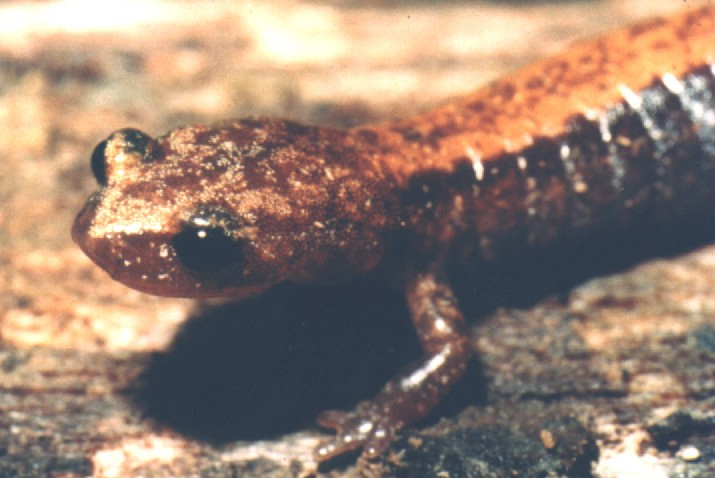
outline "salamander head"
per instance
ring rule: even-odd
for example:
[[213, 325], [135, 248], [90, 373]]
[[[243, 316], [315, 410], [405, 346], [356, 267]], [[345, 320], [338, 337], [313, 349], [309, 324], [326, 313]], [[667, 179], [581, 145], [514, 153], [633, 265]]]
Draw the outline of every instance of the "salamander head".
[[282, 281], [321, 282], [373, 268], [383, 253], [382, 235], [386, 218], [375, 171], [367, 164], [358, 163], [354, 147], [345, 133], [335, 130], [304, 126], [282, 120], [244, 120], [213, 127], [183, 127], [156, 139], [134, 129], [118, 130], [95, 148], [91, 158], [92, 170], [100, 186], [77, 215], [71, 235], [89, 257], [120, 282], [144, 292], [167, 296], [189, 297], [250, 296]]

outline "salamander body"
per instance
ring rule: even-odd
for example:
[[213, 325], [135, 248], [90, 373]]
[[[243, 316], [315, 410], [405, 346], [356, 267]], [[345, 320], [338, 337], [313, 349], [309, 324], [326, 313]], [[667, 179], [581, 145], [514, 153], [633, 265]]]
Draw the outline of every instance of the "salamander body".
[[285, 281], [319, 284], [370, 273], [403, 287], [425, 355], [391, 380], [377, 396], [349, 412], [329, 411], [318, 416], [319, 423], [337, 431], [336, 437], [319, 446], [315, 456], [323, 460], [360, 447], [368, 458], [383, 452], [398, 431], [430, 411], [463, 373], [471, 351], [467, 328], [443, 268], [447, 262], [469, 254], [488, 261], [573, 236], [644, 218], [672, 217], [715, 200], [715, 7], [707, 7], [665, 20], [656, 20], [577, 45], [562, 54], [526, 68], [457, 101], [406, 120], [345, 130], [308, 126], [281, 119], [258, 118], [179, 128], [155, 139], [135, 129], [119, 130], [100, 143], [92, 154], [92, 170], [100, 186], [79, 214], [72, 229], [73, 238], [91, 259], [122, 283], [147, 293], [181, 297], [248, 297]]

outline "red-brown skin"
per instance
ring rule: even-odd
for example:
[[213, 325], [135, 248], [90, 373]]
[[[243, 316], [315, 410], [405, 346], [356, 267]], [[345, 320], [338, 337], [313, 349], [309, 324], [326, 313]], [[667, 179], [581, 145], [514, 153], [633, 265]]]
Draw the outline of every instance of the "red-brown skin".
[[306, 126], [279, 119], [253, 119], [175, 129], [157, 140], [135, 130], [119, 130], [96, 148], [91, 162], [100, 186], [77, 217], [71, 234], [87, 255], [121, 283], [151, 294], [185, 297], [246, 297], [282, 282], [323, 283], [369, 272], [404, 285], [411, 315], [426, 355], [389, 382], [374, 399], [360, 403], [353, 412], [328, 411], [318, 416], [319, 423], [338, 432], [315, 452], [320, 461], [360, 447], [368, 458], [383, 452], [400, 429], [426, 414], [461, 376], [471, 352], [465, 321], [443, 271], [446, 260], [472, 253], [486, 260], [512, 253], [517, 248], [544, 245], [570, 234], [608, 227], [609, 223], [676, 214], [715, 200], [715, 6], [685, 14], [636, 26], [575, 47], [561, 55], [529, 67], [456, 102], [404, 121], [344, 131]]

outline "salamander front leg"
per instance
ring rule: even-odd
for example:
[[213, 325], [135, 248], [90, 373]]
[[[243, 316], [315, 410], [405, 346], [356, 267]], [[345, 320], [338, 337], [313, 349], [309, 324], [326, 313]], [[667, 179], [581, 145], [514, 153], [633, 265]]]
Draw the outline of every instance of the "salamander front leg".
[[467, 328], [452, 290], [441, 271], [432, 271], [416, 274], [407, 283], [406, 295], [413, 322], [425, 354], [419, 361], [413, 363], [388, 382], [374, 399], [359, 403], [353, 412], [327, 411], [320, 414], [317, 420], [320, 425], [337, 431], [337, 437], [321, 445], [316, 451], [316, 458], [322, 461], [362, 447], [364, 457], [371, 458], [376, 457], [384, 451], [400, 429], [421, 418], [434, 408], [455, 382], [462, 376], [471, 352]]

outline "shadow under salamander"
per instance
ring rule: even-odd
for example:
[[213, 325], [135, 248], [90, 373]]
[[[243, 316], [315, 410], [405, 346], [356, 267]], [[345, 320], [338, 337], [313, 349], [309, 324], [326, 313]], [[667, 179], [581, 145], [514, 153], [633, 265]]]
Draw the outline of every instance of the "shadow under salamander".
[[[358, 401], [372, 397], [393, 374], [422, 353], [412, 330], [402, 293], [381, 283], [357, 281], [324, 288], [281, 286], [260, 297], [243, 302], [203, 308], [183, 325], [170, 348], [152, 356], [131, 397], [147, 418], [193, 438], [219, 444], [237, 440], [265, 439], [313, 425], [315, 416], [324, 409], [349, 409]], [[647, 224], [606, 234], [589, 236], [493, 264], [471, 264], [453, 272], [453, 281], [468, 320], [486, 315], [497, 307], [528, 307], [548, 296], [566, 297], [571, 288], [591, 277], [621, 271], [648, 258], [673, 256], [715, 240], [715, 215], [700, 212], [657, 226]], [[464, 378], [431, 417], [452, 416], [469, 404], [486, 404], [487, 385], [482, 365], [476, 358]]]
[[[256, 299], [203, 309], [199, 315], [187, 321], [167, 351], [153, 355], [138, 384], [135, 400], [148, 418], [189, 436], [218, 444], [240, 439], [264, 439], [313, 425], [316, 414], [328, 408], [349, 409], [358, 401], [373, 396], [399, 368], [420, 356], [420, 347], [411, 326], [408, 313], [400, 292], [377, 283], [353, 282], [339, 286], [319, 288], [281, 286]], [[474, 403], [476, 393], [469, 400]]]

